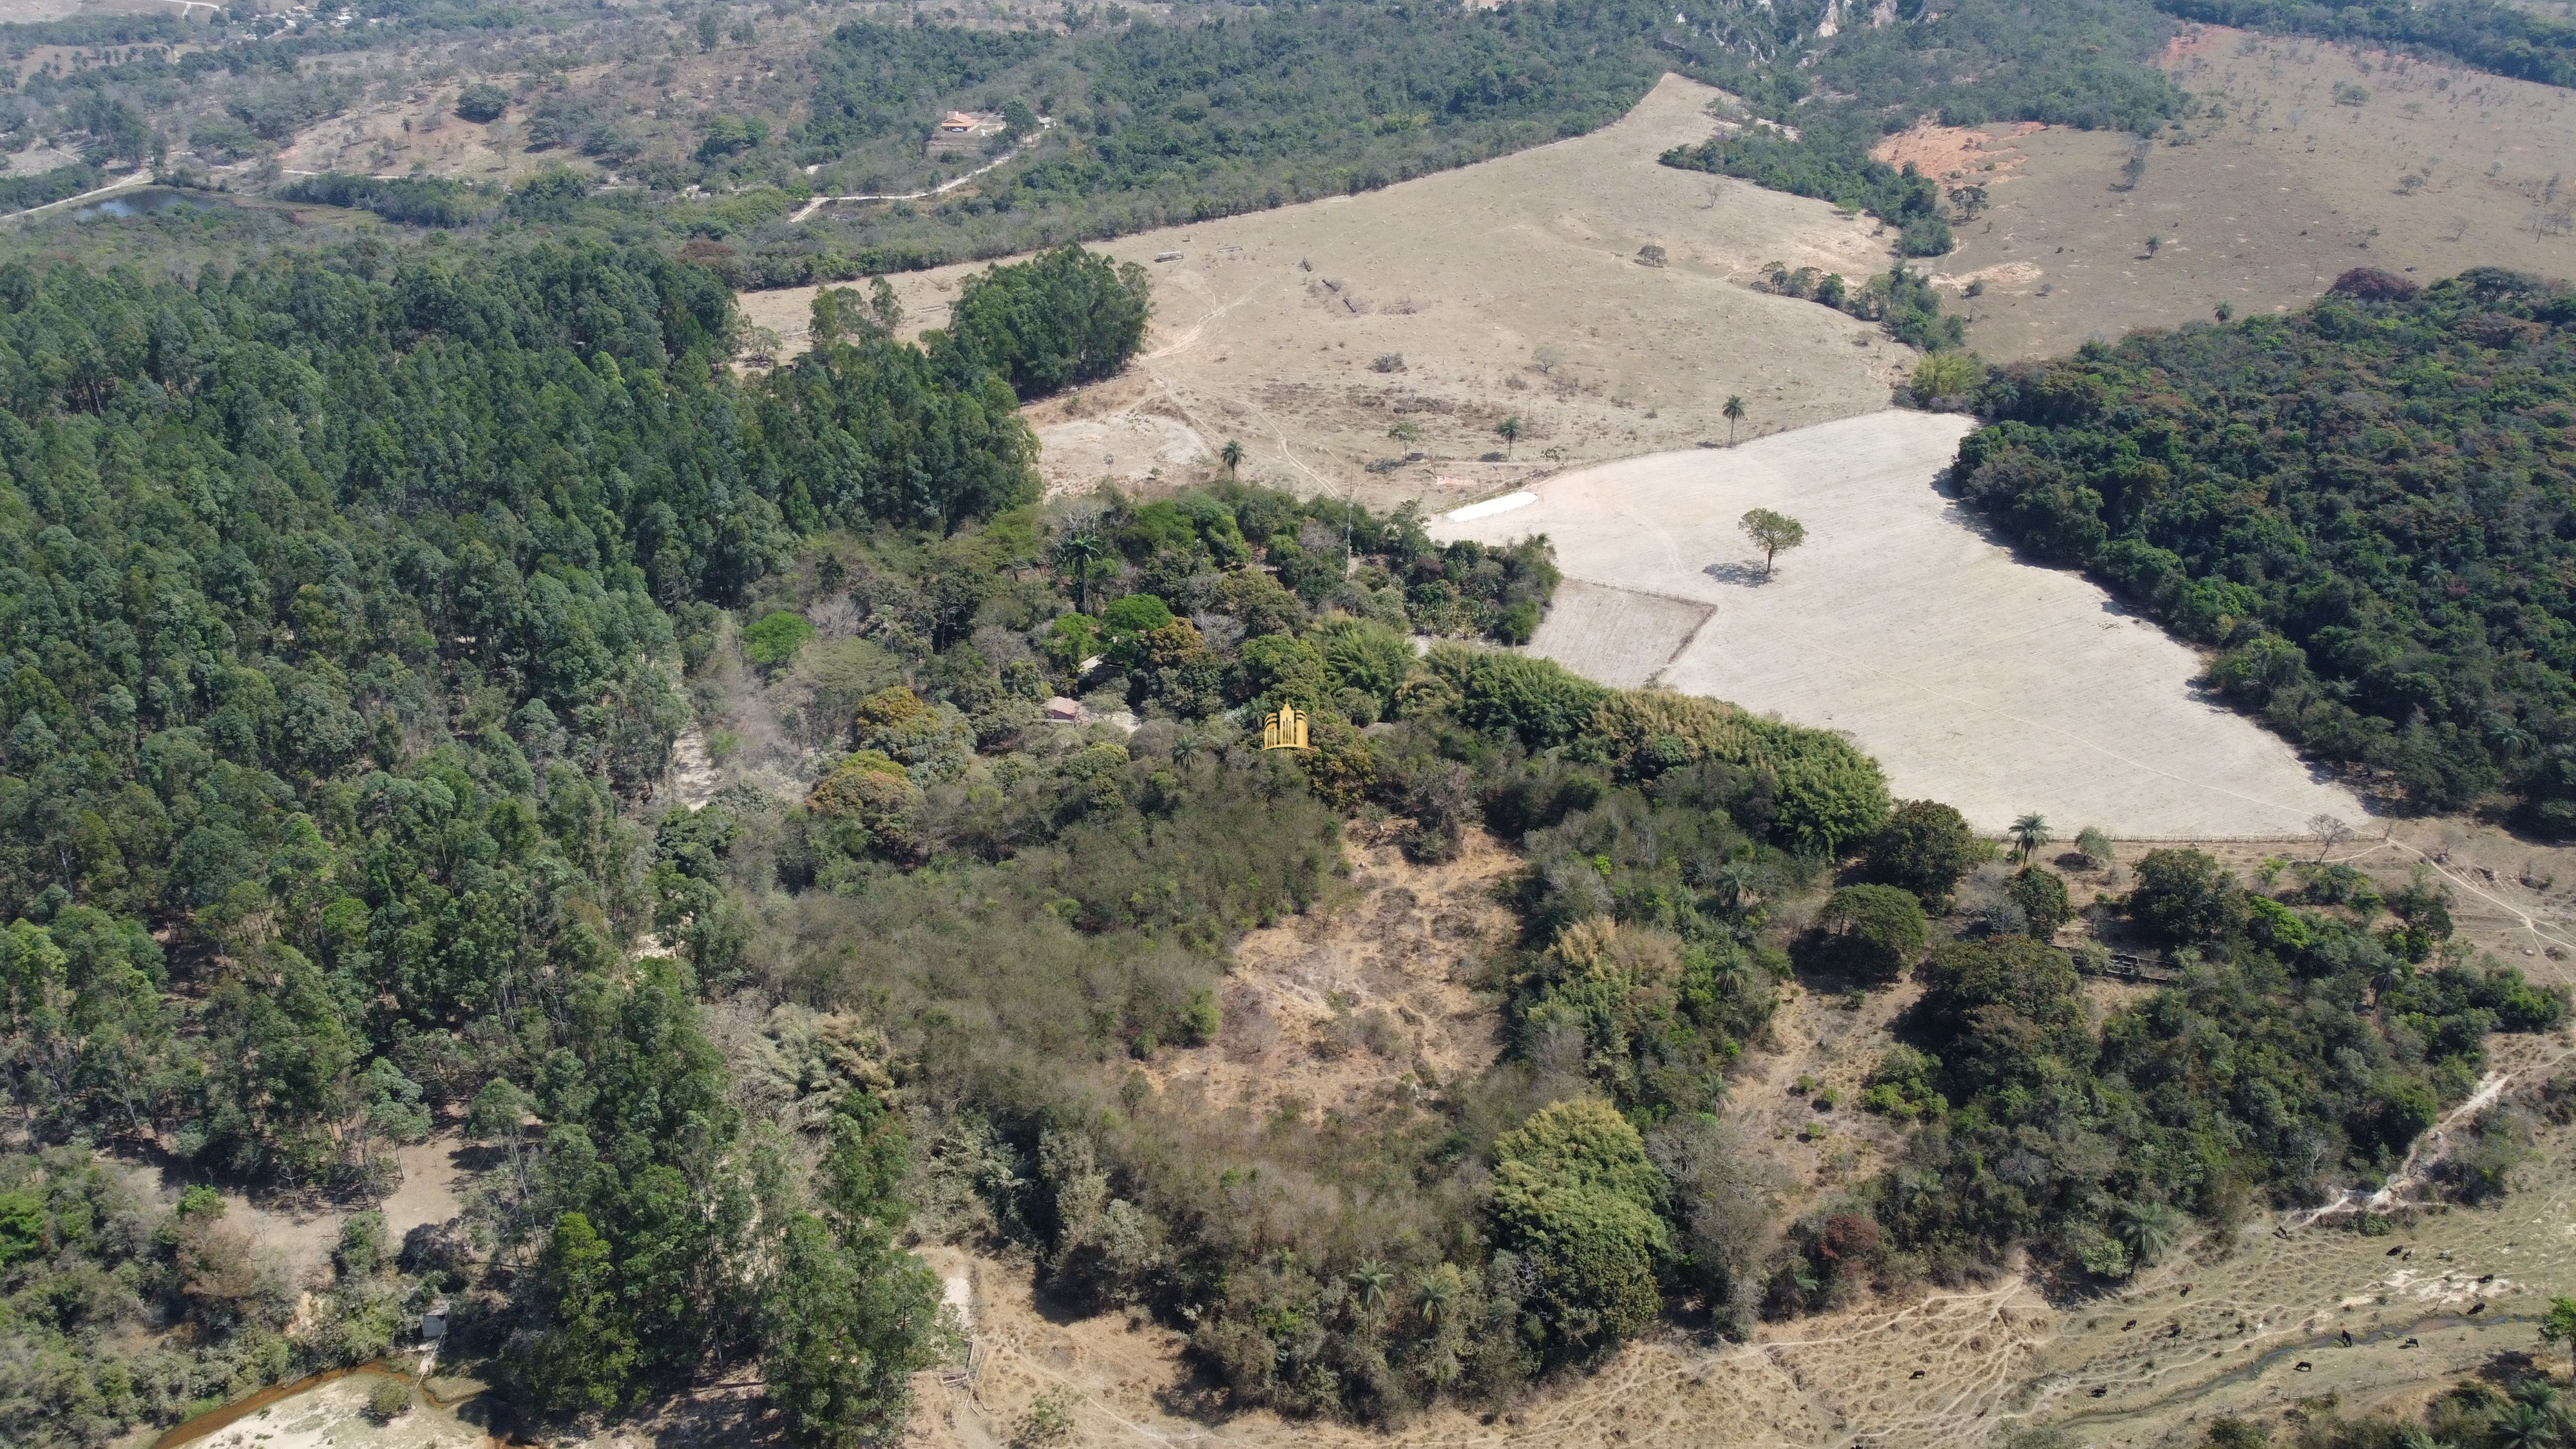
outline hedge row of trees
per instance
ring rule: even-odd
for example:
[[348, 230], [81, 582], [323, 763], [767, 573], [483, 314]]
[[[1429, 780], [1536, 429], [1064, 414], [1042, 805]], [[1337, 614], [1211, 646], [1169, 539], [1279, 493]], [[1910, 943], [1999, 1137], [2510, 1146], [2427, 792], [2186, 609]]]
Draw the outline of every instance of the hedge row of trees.
[[2485, 268], [2424, 288], [2382, 272], [2354, 271], [2305, 312], [2137, 334], [2058, 363], [2000, 370], [1976, 393], [1975, 410], [1993, 422], [1964, 442], [1952, 476], [1965, 495], [2036, 556], [2080, 566], [2186, 638], [2225, 650], [2211, 676], [2231, 697], [2318, 756], [2365, 769], [2415, 806], [2446, 810], [2501, 800], [2528, 826], [2561, 835], [2576, 829], [2576, 635], [2570, 635], [2568, 512], [2576, 503], [2576, 461], [2564, 430], [2576, 407], [2576, 299], [2564, 287]]
[[[579, 244], [388, 253], [365, 244], [178, 276], [0, 265], [0, 919], [0, 1096], [34, 1143], [148, 1143], [222, 1180], [365, 1197], [388, 1183], [394, 1148], [458, 1113], [507, 1160], [487, 1243], [413, 1243], [406, 1283], [366, 1289], [363, 1332], [329, 1316], [288, 1338], [294, 1293], [264, 1295], [241, 1253], [196, 1267], [186, 1227], [100, 1239], [62, 1194], [93, 1192], [71, 1158], [8, 1166], [48, 1203], [32, 1255], [0, 1254], [7, 1326], [12, 1443], [94, 1438], [303, 1363], [351, 1362], [380, 1350], [403, 1293], [462, 1281], [491, 1250], [519, 1269], [502, 1314], [482, 1327], [525, 1404], [551, 1410], [618, 1408], [716, 1358], [761, 1357], [810, 1439], [834, 1442], [899, 1417], [903, 1377], [936, 1347], [934, 1288], [888, 1244], [899, 1223], [900, 1129], [857, 1081], [788, 1128], [741, 1113], [686, 965], [625, 956], [672, 888], [629, 804], [661, 778], [688, 710], [674, 672], [715, 611], [792, 556], [801, 533], [878, 519], [941, 531], [1025, 501], [1036, 487], [1008, 376], [1050, 366], [1057, 336], [1081, 337], [1087, 366], [1113, 366], [1142, 318], [1103, 328], [1096, 307], [1050, 331], [1047, 291], [968, 355], [942, 335], [917, 348], [862, 324], [764, 379], [733, 378], [731, 298], [710, 273], [652, 252]], [[196, 1325], [196, 1356], [126, 1355], [135, 1322]], [[70, 1261], [145, 1277], [86, 1304], [57, 1299]], [[815, 1135], [826, 1166], [809, 1180], [786, 1130]]]

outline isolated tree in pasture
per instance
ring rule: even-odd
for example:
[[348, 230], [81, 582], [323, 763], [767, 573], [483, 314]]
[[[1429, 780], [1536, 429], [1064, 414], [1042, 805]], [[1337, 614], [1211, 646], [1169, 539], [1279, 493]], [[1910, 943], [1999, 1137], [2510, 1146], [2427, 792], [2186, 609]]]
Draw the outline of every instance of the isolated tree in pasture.
[[2042, 814], [2033, 811], [2017, 819], [2010, 828], [2008, 834], [2014, 845], [2013, 853], [2016, 860], [2027, 861], [2041, 848], [2056, 838]]
[[1230, 481], [1235, 479], [1240, 465], [1245, 455], [1245, 451], [1238, 440], [1229, 439], [1224, 445], [1219, 454]]
[[1507, 458], [1523, 431], [1523, 424], [1517, 415], [1508, 416], [1497, 425], [1496, 432], [1505, 441]]
[[1801, 522], [1787, 515], [1764, 508], [1755, 508], [1742, 515], [1738, 525], [1751, 542], [1765, 553], [1765, 580], [1772, 576], [1777, 553], [1801, 546], [1806, 538], [1806, 530]]
[[1729, 426], [1729, 447], [1735, 444], [1737, 426], [1747, 416], [1748, 410], [1742, 395], [1730, 394], [1726, 399], [1721, 411]]

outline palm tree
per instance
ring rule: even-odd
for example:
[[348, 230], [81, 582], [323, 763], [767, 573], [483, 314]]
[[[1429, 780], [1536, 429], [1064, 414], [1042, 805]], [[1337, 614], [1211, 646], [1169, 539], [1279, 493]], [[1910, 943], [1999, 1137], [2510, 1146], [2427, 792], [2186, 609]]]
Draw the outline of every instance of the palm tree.
[[2162, 1203], [2135, 1202], [2122, 1205], [2115, 1224], [2115, 1232], [2140, 1266], [2150, 1265], [2171, 1249], [2178, 1238], [2181, 1224], [2178, 1213]]
[[2493, 1443], [2500, 1449], [2561, 1449], [2562, 1442], [2557, 1416], [2534, 1404], [2524, 1402], [2508, 1404], [2496, 1412], [2490, 1422]]
[[2008, 832], [2015, 845], [2015, 859], [2026, 861], [2033, 857], [2038, 849], [2048, 844], [2055, 838], [2042, 814], [2033, 811], [2017, 819]]
[[1729, 394], [1722, 407], [1722, 416], [1729, 422], [1729, 447], [1734, 445], [1737, 425], [1747, 416], [1747, 407], [1742, 396]]
[[1239, 466], [1245, 455], [1245, 451], [1238, 440], [1230, 439], [1223, 446], [1219, 455], [1226, 470], [1229, 481], [1234, 480]]
[[1426, 1324], [1438, 1328], [1453, 1312], [1462, 1284], [1460, 1272], [1454, 1265], [1444, 1262], [1415, 1278], [1415, 1288], [1419, 1311]]
[[1385, 1265], [1374, 1258], [1362, 1261], [1348, 1276], [1358, 1292], [1363, 1316], [1372, 1324], [1381, 1318], [1395, 1274]]
[[1711, 882], [1712, 891], [1720, 907], [1730, 915], [1740, 920], [1760, 894], [1756, 888], [1760, 875], [1753, 861], [1737, 859], [1727, 862], [1715, 872]]
[[1059, 561], [1067, 566], [1072, 573], [1077, 596], [1075, 612], [1087, 614], [1087, 584], [1092, 567], [1108, 552], [1108, 542], [1096, 529], [1086, 523], [1069, 530], [1058, 540], [1055, 551]]
[[1522, 432], [1522, 424], [1517, 415], [1507, 416], [1495, 429], [1506, 443], [1507, 458]]

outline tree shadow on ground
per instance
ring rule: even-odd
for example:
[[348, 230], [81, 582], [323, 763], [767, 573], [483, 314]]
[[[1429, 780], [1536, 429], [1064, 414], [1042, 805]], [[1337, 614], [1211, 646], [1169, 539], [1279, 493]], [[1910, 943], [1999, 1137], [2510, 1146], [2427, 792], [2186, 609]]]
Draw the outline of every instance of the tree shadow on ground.
[[1772, 576], [1760, 566], [1743, 563], [1726, 562], [1708, 565], [1701, 572], [1722, 583], [1758, 588], [1770, 582]]

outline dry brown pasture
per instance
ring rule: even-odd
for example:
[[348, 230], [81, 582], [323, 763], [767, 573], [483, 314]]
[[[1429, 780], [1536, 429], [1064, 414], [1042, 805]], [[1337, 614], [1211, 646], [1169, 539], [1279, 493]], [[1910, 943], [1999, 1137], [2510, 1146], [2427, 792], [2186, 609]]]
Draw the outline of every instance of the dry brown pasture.
[[[2240, 314], [2291, 309], [2320, 293], [2346, 268], [2369, 265], [2428, 279], [2493, 264], [2562, 278], [2576, 275], [2576, 235], [2561, 218], [2576, 201], [2576, 177], [2557, 179], [2576, 153], [2576, 93], [2429, 61], [2204, 26], [2179, 37], [2163, 61], [2178, 82], [2203, 98], [2207, 112], [2143, 151], [2146, 167], [2133, 190], [2116, 190], [2134, 143], [2127, 136], [2015, 125], [1896, 138], [1885, 154], [1918, 156], [1946, 184], [1985, 184], [1991, 205], [1960, 230], [1960, 249], [1929, 265], [1973, 323], [1969, 342], [1992, 359], [2061, 355], [2088, 340], [2208, 317], [2223, 302]], [[2352, 104], [2336, 99], [2346, 86], [2367, 94]], [[1982, 296], [1959, 295], [1982, 280]]]
[[[1756, 294], [1741, 284], [1772, 259], [1860, 276], [1889, 265], [1886, 237], [1824, 204], [1657, 164], [1662, 150], [1711, 135], [1717, 91], [1669, 76], [1620, 122], [1591, 134], [1373, 192], [1123, 238], [1100, 248], [1152, 271], [1157, 311], [1146, 352], [1123, 378], [1032, 408], [1051, 488], [1079, 490], [1109, 476], [1130, 485], [1205, 476], [1205, 459], [1231, 437], [1245, 445], [1247, 480], [1380, 502], [1429, 495], [1436, 510], [1565, 466], [1726, 439], [1720, 408], [1731, 393], [1747, 400], [1746, 437], [1879, 408], [1915, 356], [1868, 325], [1814, 304]], [[748, 318], [779, 334], [786, 355], [802, 348], [812, 288], [744, 294]], [[892, 279], [916, 328], [940, 324], [964, 266]], [[1495, 432], [1508, 416], [1524, 425], [1516, 448]], [[1639, 260], [1648, 244], [1664, 248], [1663, 266]]]

